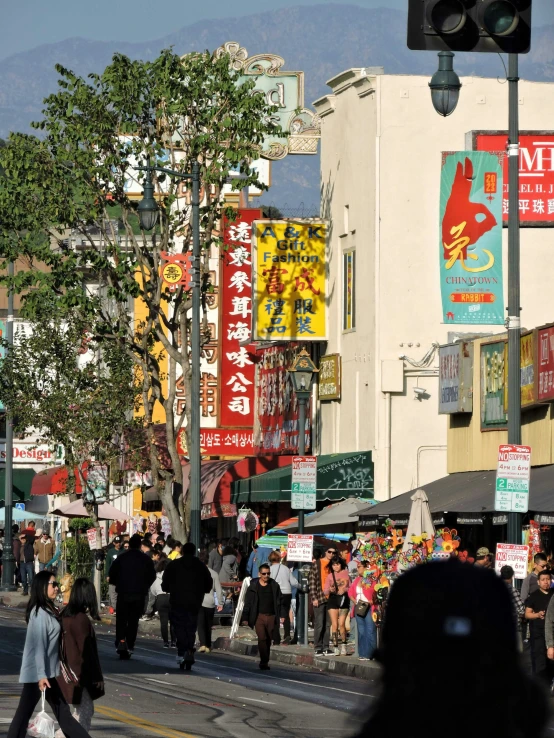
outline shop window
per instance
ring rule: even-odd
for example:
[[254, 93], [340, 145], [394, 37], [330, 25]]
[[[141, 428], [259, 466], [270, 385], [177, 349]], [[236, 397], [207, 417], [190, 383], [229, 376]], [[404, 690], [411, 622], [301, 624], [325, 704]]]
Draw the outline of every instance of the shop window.
[[353, 330], [356, 326], [356, 317], [355, 302], [356, 298], [355, 287], [355, 250], [350, 250], [343, 253], [343, 330]]

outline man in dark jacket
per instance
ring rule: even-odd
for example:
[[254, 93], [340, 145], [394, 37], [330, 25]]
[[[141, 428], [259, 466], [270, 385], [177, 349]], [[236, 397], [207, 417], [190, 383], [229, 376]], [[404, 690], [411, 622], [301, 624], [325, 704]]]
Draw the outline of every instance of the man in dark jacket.
[[150, 587], [156, 578], [155, 567], [150, 557], [140, 551], [142, 537], [136, 534], [129, 539], [129, 550], [115, 558], [109, 570], [109, 583], [116, 586], [117, 597], [116, 630], [116, 647], [121, 658], [129, 658], [133, 651], [138, 631], [138, 622], [144, 611], [146, 596]]
[[23, 587], [23, 595], [28, 595], [28, 591], [32, 584], [34, 576], [34, 559], [35, 555], [34, 550], [34, 537], [31, 535], [28, 536], [25, 534], [20, 536], [20, 568]]
[[[259, 668], [263, 670], [269, 670], [270, 647], [276, 619], [279, 615], [281, 610], [281, 591], [277, 582], [270, 578], [270, 569], [269, 564], [265, 563], [259, 566], [259, 577], [252, 580], [246, 595], [242, 616], [242, 620], [255, 630], [258, 638], [258, 647], [260, 658]], [[280, 618], [282, 623], [284, 618]]]
[[183, 545], [180, 558], [173, 560], [165, 569], [162, 581], [162, 589], [170, 595], [171, 620], [176, 634], [178, 655], [177, 662], [180, 668], [190, 670], [194, 662], [195, 640], [199, 613], [205, 594], [211, 592], [213, 585], [212, 577], [208, 568], [196, 556], [196, 546], [190, 542]]

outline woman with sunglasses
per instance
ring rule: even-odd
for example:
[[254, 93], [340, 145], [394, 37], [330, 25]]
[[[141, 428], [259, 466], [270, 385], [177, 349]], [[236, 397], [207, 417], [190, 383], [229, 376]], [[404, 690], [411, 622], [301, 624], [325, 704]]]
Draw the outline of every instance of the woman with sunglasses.
[[[62, 646], [64, 665], [63, 673], [59, 680], [60, 688], [67, 703], [71, 705], [71, 711], [76, 720], [88, 731], [94, 714], [94, 700], [104, 695], [104, 685], [94, 628], [90, 619], [100, 621], [96, 592], [93, 584], [88, 578], [78, 578], [73, 585], [68, 603], [62, 613]], [[63, 731], [56, 731], [56, 738], [63, 738]]]
[[[345, 561], [339, 556], [335, 556], [327, 566], [327, 575], [323, 589], [328, 598], [327, 605], [331, 623], [331, 641], [335, 655], [347, 655], [346, 646], [346, 620], [349, 608], [348, 590], [350, 586], [350, 578]], [[341, 639], [341, 646], [339, 652], [339, 632]]]
[[58, 612], [54, 603], [59, 590], [59, 585], [51, 571], [44, 570], [34, 576], [31, 586], [30, 597], [26, 612], [26, 620], [28, 624], [19, 681], [23, 686], [19, 704], [8, 731], [7, 738], [25, 738], [29, 721], [40, 699], [42, 691], [46, 690], [45, 696], [66, 738], [89, 738], [89, 734], [74, 718], [57, 682], [60, 672], [59, 645], [61, 631]]

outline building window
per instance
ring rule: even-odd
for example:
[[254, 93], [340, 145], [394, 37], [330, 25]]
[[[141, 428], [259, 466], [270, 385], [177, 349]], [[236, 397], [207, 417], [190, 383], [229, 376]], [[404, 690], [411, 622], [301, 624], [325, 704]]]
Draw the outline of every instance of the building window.
[[356, 326], [355, 303], [355, 250], [351, 250], [343, 253], [343, 330], [353, 330]]

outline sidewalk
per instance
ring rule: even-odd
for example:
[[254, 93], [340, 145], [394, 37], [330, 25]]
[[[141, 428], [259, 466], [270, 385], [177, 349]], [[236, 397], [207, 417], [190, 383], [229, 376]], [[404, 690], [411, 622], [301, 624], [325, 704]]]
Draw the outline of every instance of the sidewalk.
[[[346, 676], [367, 679], [374, 679], [378, 677], [380, 669], [376, 662], [361, 662], [352, 654], [353, 648], [349, 646], [349, 656], [315, 656], [313, 647], [291, 646], [271, 647], [271, 661], [291, 665], [303, 666], [316, 668], [322, 671], [327, 671]], [[220, 650], [256, 658], [258, 656], [257, 639], [253, 631], [247, 627], [240, 627], [238, 636], [232, 640], [229, 638], [230, 626], [225, 627], [217, 626], [212, 631], [213, 646], [214, 650]], [[23, 609], [27, 606], [28, 598], [19, 593], [0, 593], [0, 605], [9, 608]], [[160, 627], [158, 618], [152, 620], [139, 622], [139, 634], [160, 637]], [[105, 614], [101, 619], [105, 625], [115, 626], [115, 617]]]

